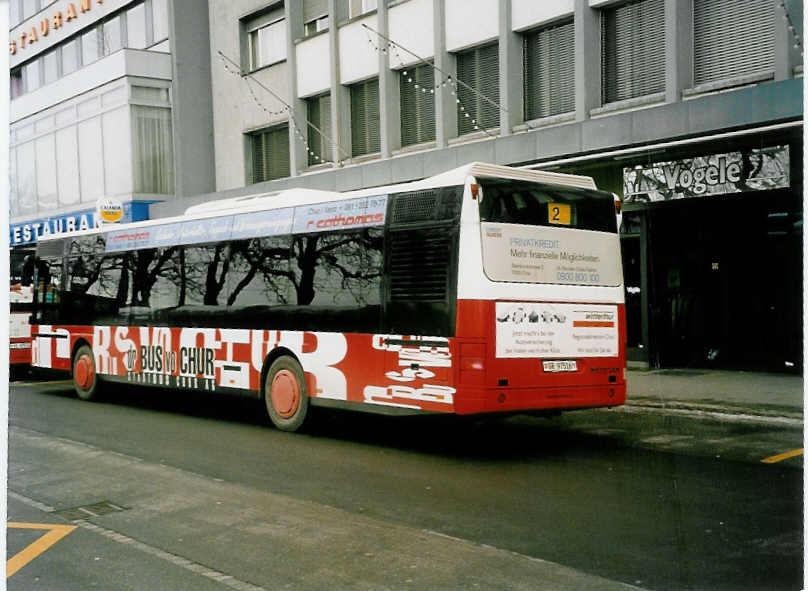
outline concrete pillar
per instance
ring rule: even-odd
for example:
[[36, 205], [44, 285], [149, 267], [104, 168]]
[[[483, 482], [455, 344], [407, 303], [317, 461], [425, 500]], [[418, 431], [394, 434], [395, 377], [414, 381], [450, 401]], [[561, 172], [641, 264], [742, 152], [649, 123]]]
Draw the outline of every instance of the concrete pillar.
[[[208, 3], [204, 0], [169, 0], [169, 27], [172, 67], [174, 74], [172, 81], [172, 107], [171, 111], [174, 140], [175, 194], [179, 198], [216, 191], [214, 156], [211, 60]], [[193, 72], [193, 75], [176, 76], [178, 71]]]
[[446, 51], [445, 20], [445, 0], [434, 0], [433, 5], [434, 26], [435, 72], [435, 82], [438, 87], [435, 94], [436, 140], [436, 148], [444, 148], [448, 146], [448, 140], [457, 136], [457, 116], [456, 97], [452, 93], [453, 89], [451, 85], [442, 86], [439, 84], [449, 76], [455, 81], [457, 73], [456, 56]]
[[386, 1], [380, 0], [377, 6], [377, 24], [379, 33], [383, 36], [377, 39], [379, 64], [379, 99], [381, 158], [389, 158], [393, 151], [401, 148], [400, 119], [400, 101], [399, 78], [398, 73], [390, 70], [390, 49], [383, 37], [389, 37], [388, 7]]
[[284, 8], [287, 30], [287, 59], [289, 95], [286, 99], [291, 107], [291, 112], [289, 118], [289, 132], [290, 176], [296, 176], [303, 170], [308, 167], [307, 136], [307, 107], [306, 102], [298, 98], [297, 85], [297, 70], [296, 49], [293, 32], [299, 29], [302, 31], [302, 4], [295, 2], [284, 2]]
[[513, 31], [511, 26], [512, 18], [511, 0], [499, 0], [499, 87], [500, 105], [504, 108], [500, 109], [500, 135], [510, 135], [513, 126], [524, 120], [523, 107], [523, 45], [521, 36]]
[[598, 11], [590, 7], [588, 0], [575, 0], [574, 24], [575, 34], [574, 44], [575, 48], [575, 121], [582, 121], [588, 119], [591, 109], [601, 106], [601, 75], [600, 52], [600, 25]]
[[672, 103], [681, 100], [681, 90], [693, 87], [693, 21], [692, 0], [665, 0], [665, 102]]
[[795, 64], [794, 55], [799, 53], [794, 47], [797, 30], [793, 32], [789, 30], [789, 23], [795, 27], [800, 26], [802, 19], [802, 11], [798, 15], [794, 14], [796, 2], [789, 2], [785, 0], [772, 0], [774, 4], [775, 21], [774, 60], [775, 80], [786, 80], [792, 78]]
[[340, 19], [340, 0], [328, 0], [329, 18], [330, 64], [331, 86], [331, 128], [330, 133], [333, 140], [332, 151], [332, 160], [336, 165], [351, 157], [350, 108], [350, 93], [347, 87], [341, 84], [339, 53], [339, 36], [338, 23]]

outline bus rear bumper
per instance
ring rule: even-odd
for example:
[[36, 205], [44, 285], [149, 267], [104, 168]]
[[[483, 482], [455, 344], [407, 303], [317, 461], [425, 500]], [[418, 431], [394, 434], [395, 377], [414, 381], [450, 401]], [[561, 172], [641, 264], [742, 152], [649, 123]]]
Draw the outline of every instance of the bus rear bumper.
[[457, 415], [480, 413], [513, 412], [544, 410], [568, 410], [625, 405], [626, 395], [626, 385], [616, 383], [604, 385], [552, 387], [517, 388], [462, 389], [455, 396], [454, 405]]

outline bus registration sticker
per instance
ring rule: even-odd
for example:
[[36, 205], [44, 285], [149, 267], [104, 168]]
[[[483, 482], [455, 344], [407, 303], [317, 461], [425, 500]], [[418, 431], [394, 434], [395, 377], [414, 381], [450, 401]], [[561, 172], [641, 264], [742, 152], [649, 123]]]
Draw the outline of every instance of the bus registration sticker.
[[543, 361], [543, 370], [546, 372], [573, 372], [577, 371], [577, 361], [573, 360], [552, 360], [548, 361]]
[[569, 204], [550, 202], [552, 203], [548, 203], [548, 219], [550, 224], [570, 225], [572, 220], [571, 207]]

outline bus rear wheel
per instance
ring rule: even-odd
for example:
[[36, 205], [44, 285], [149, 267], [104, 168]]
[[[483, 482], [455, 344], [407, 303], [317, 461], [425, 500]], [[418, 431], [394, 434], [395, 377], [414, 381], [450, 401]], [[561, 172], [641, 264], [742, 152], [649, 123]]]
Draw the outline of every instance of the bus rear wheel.
[[82, 400], [89, 401], [98, 399], [100, 390], [98, 377], [96, 371], [94, 356], [92, 350], [88, 345], [84, 344], [77, 349], [73, 357], [72, 364], [72, 376], [74, 388], [78, 397]]
[[290, 356], [282, 356], [274, 361], [267, 372], [264, 383], [264, 398], [266, 409], [270, 419], [274, 426], [283, 431], [294, 432], [301, 428], [306, 418], [308, 411], [309, 401], [304, 373], [298, 362]]

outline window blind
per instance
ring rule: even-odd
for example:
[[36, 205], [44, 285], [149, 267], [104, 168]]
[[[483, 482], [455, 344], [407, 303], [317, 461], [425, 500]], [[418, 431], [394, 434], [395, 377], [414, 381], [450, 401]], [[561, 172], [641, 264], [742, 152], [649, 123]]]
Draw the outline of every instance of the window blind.
[[528, 34], [524, 38], [524, 106], [526, 119], [530, 120], [573, 111], [574, 106], [574, 26], [572, 20]]
[[381, 151], [380, 136], [380, 122], [378, 92], [378, 79], [372, 79], [350, 86], [351, 102], [351, 125], [352, 155], [357, 156]]
[[[457, 96], [459, 100], [457, 116], [458, 122], [458, 134], [463, 134], [475, 131], [473, 119], [480, 128], [486, 129], [499, 126], [499, 108], [495, 105], [499, 104], [499, 81], [498, 44], [488, 45], [457, 54], [457, 78], [469, 87], [459, 84]], [[491, 102], [482, 97], [487, 97]]]
[[328, 0], [303, 0], [303, 22], [305, 23], [328, 14]]
[[174, 192], [174, 170], [171, 113], [170, 109], [136, 105], [132, 105], [132, 112], [134, 123], [135, 140], [134, 145], [134, 159], [135, 163], [134, 178], [135, 192], [143, 193], [169, 194]]
[[410, 67], [400, 73], [401, 138], [404, 146], [435, 140], [435, 96], [434, 91], [435, 79], [433, 67], [427, 63], [416, 67]]
[[252, 138], [253, 168], [253, 182], [255, 183], [289, 176], [290, 172], [289, 155], [289, 138], [287, 125], [282, 125], [260, 133], [254, 134]]
[[755, 73], [772, 71], [774, 66], [774, 4], [769, 0], [694, 0], [694, 83], [699, 84]]
[[602, 48], [603, 102], [608, 103], [665, 91], [665, 41], [664, 0], [641, 0], [621, 5], [615, 8], [605, 10], [602, 15]]
[[309, 165], [315, 165], [324, 162], [331, 161], [331, 144], [325, 136], [331, 137], [332, 133], [331, 126], [331, 104], [330, 95], [328, 94], [311, 98], [307, 100], [307, 111], [308, 121], [321, 130], [322, 134], [312, 127], [308, 126], [308, 135], [309, 152], [308, 161]]

